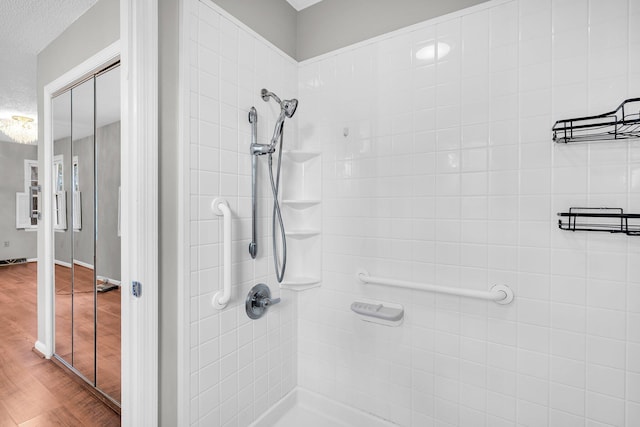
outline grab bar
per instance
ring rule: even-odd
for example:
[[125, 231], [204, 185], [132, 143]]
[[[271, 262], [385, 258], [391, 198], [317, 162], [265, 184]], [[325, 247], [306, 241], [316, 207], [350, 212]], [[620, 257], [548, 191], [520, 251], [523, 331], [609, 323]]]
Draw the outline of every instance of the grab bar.
[[412, 289], [417, 290], [434, 292], [493, 301], [499, 304], [508, 304], [513, 300], [514, 296], [513, 292], [507, 285], [495, 285], [488, 291], [483, 291], [468, 289], [464, 289], [405, 281], [401, 280], [390, 279], [371, 276], [366, 270], [361, 269], [355, 274], [361, 282], [373, 284]]
[[219, 216], [223, 216], [223, 269], [224, 275], [223, 286], [223, 290], [216, 293], [212, 299], [212, 305], [217, 309], [224, 309], [230, 300], [231, 294], [231, 212], [228, 204], [226, 200], [222, 198], [216, 198], [212, 203], [211, 207], [214, 213]]

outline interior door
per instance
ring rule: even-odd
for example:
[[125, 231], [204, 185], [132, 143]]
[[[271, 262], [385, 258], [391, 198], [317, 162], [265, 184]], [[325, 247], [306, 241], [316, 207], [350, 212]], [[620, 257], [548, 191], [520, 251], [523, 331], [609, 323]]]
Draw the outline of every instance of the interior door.
[[121, 363], [121, 294], [120, 290], [121, 270], [121, 231], [120, 222], [121, 202], [120, 198], [121, 176], [120, 160], [121, 152], [120, 99], [120, 67], [116, 67], [96, 76], [96, 144], [95, 157], [97, 198], [96, 250], [97, 297], [96, 304], [96, 387], [115, 400], [119, 402], [121, 397], [120, 381]]
[[54, 252], [55, 326], [55, 345], [56, 353], [69, 364], [73, 364], [72, 343], [72, 315], [73, 293], [72, 256], [72, 230], [70, 217], [71, 211], [69, 196], [71, 188], [71, 92], [67, 91], [52, 99], [53, 135], [54, 144], [53, 185]]
[[73, 367], [78, 371], [90, 382], [95, 384], [96, 361], [95, 356], [95, 328], [96, 318], [95, 311], [96, 303], [95, 240], [96, 229], [95, 224], [95, 126], [95, 79], [91, 78], [71, 90], [72, 106], [71, 113], [72, 141], [71, 145], [72, 167], [71, 189], [72, 245], [73, 302], [72, 306], [73, 356]]
[[121, 205], [120, 192], [121, 182], [120, 69], [117, 63], [93, 75], [54, 98], [52, 102], [54, 126], [54, 209], [61, 218], [55, 221], [56, 307], [55, 356], [118, 406], [121, 398]]

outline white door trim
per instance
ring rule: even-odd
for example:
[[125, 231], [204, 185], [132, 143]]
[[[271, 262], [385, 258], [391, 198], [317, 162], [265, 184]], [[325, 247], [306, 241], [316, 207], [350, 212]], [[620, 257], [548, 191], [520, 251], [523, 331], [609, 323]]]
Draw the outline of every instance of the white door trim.
[[43, 305], [38, 305], [38, 317], [44, 320], [38, 323], [38, 327], [44, 329], [38, 331], [38, 339], [35, 344], [35, 348], [49, 359], [53, 355], [55, 346], [54, 278], [54, 233], [52, 216], [53, 180], [52, 173], [53, 157], [53, 125], [51, 105], [53, 94], [118, 58], [120, 54], [120, 42], [115, 42], [109, 46], [56, 79], [44, 86], [43, 108], [44, 112], [44, 131], [43, 158], [41, 164], [42, 189], [43, 203], [42, 215], [39, 232], [43, 233], [43, 239], [38, 241], [43, 242], [43, 248], [39, 250], [38, 259], [43, 261], [38, 269], [44, 273], [38, 279], [38, 292], [44, 294]]
[[177, 425], [186, 426], [190, 424], [190, 327], [190, 286], [186, 285], [191, 282], [190, 269], [185, 267], [190, 265], [190, 251], [188, 245], [187, 238], [190, 228], [190, 191], [189, 187], [190, 153], [190, 123], [189, 119], [191, 112], [189, 104], [190, 94], [189, 88], [190, 64], [189, 27], [193, 14], [197, 14], [197, 3], [188, 1], [180, 1], [178, 33], [179, 44], [178, 57], [179, 64], [178, 77], [178, 161], [178, 191], [177, 198], [180, 202], [178, 206], [178, 235], [177, 245], [179, 258], [177, 267], [178, 277], [183, 286], [177, 286], [177, 345]]
[[[122, 368], [121, 425], [126, 426], [158, 426], [158, 170], [158, 73], [157, 0], [120, 0], [120, 13], [121, 39], [46, 86], [44, 90], [44, 151], [42, 163], [43, 189], [43, 206], [51, 206], [53, 185], [51, 178], [53, 155], [51, 98], [55, 92], [120, 55], [121, 63], [121, 141], [122, 259]], [[42, 279], [45, 305], [38, 309], [44, 331], [39, 331], [35, 348], [50, 358], [54, 352], [53, 237], [53, 224], [50, 212], [44, 211], [41, 223], [44, 243], [38, 258], [44, 260]], [[142, 282], [142, 297], [136, 298], [130, 292], [132, 281]]]
[[[122, 186], [121, 191], [122, 209], [122, 303], [122, 426], [158, 426], [158, 9], [157, 0], [120, 0], [120, 25], [122, 48], [121, 58], [122, 92]], [[138, 299], [131, 294], [132, 281], [141, 282], [143, 291]]]

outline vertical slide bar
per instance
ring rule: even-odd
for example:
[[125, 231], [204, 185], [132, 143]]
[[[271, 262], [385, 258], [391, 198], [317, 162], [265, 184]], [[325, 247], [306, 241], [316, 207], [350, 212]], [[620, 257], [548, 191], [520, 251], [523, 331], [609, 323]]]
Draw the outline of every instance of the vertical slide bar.
[[257, 146], [257, 112], [255, 107], [251, 107], [248, 117], [248, 119], [251, 125], [251, 146], [250, 151], [252, 158], [252, 240], [249, 246], [249, 252], [252, 258], [255, 259], [257, 255], [257, 178], [257, 169], [258, 163], [257, 158], [257, 154], [253, 152], [253, 147]]

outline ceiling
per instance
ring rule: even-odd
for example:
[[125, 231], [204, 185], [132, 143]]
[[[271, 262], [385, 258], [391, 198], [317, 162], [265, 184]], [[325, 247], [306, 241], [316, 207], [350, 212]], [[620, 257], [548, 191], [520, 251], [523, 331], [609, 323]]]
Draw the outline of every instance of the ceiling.
[[308, 7], [321, 1], [323, 0], [287, 0], [290, 5], [292, 6], [298, 11], [302, 10]]
[[[36, 70], [38, 53], [42, 50], [98, 0], [0, 0], [0, 119], [9, 118], [13, 115], [22, 115], [37, 119]], [[8, 140], [5, 135], [0, 132], [0, 140]]]

